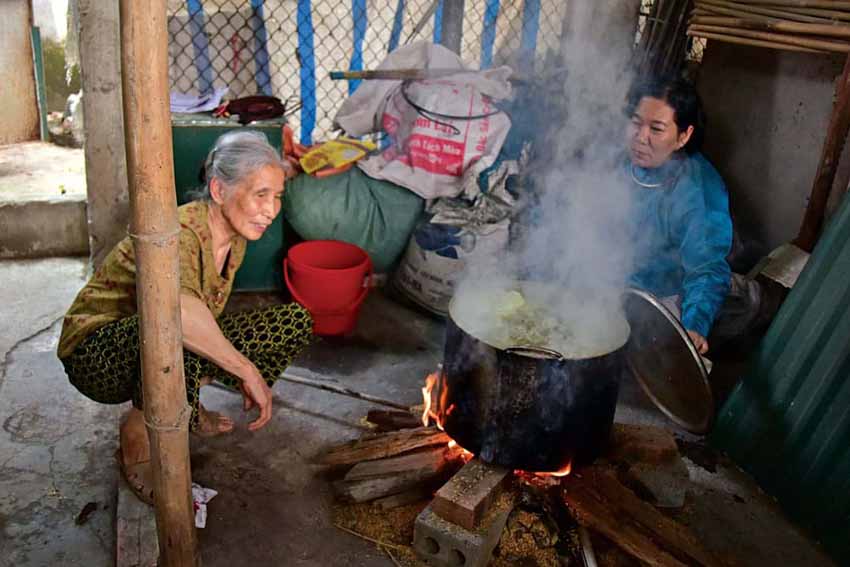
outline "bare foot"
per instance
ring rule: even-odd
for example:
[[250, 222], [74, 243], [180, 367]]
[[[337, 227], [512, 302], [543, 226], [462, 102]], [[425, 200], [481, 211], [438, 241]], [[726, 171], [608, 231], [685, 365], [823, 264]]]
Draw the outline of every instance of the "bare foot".
[[132, 407], [123, 418], [121, 423], [119, 432], [121, 457], [124, 465], [127, 466], [143, 462], [150, 461], [151, 456], [150, 451], [150, 444], [144, 421], [144, 415], [142, 411]]

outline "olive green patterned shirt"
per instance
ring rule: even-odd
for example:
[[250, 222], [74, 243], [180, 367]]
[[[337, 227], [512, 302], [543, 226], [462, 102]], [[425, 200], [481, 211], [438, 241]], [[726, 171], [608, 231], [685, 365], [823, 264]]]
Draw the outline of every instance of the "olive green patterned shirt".
[[[101, 327], [136, 313], [136, 271], [134, 245], [130, 237], [125, 237], [109, 254], [91, 279], [79, 293], [64, 318], [58, 349], [58, 357], [67, 358], [85, 338]], [[208, 203], [204, 201], [194, 201], [178, 208], [180, 227], [179, 245], [181, 294], [192, 295], [204, 301], [216, 319], [224, 308], [232, 290], [234, 276], [244, 258], [247, 240], [238, 236], [233, 238], [228, 261], [222, 275], [217, 272], [212, 249], [212, 239], [208, 221]]]

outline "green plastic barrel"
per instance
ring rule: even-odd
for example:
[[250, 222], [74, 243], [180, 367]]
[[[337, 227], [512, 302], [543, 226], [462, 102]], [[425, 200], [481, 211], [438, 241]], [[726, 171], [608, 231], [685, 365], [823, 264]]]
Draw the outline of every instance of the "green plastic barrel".
[[[236, 128], [250, 128], [264, 133], [273, 146], [280, 149], [282, 141], [281, 131], [283, 122], [277, 121], [268, 121], [242, 126], [235, 122], [191, 115], [173, 115], [172, 120], [173, 150], [176, 191], [178, 206], [192, 200], [190, 193], [200, 186], [199, 173], [207, 154], [218, 137]], [[278, 291], [283, 289], [282, 261], [286, 252], [286, 245], [282, 215], [279, 215], [260, 240], [248, 242], [245, 259], [235, 278], [234, 289], [238, 291]]]

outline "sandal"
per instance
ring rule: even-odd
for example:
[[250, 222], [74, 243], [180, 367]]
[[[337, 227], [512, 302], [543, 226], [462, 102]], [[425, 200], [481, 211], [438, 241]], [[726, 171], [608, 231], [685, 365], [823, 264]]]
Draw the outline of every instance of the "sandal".
[[235, 427], [231, 424], [230, 429], [221, 430], [219, 426], [225, 416], [218, 412], [210, 411], [206, 410], [200, 403], [198, 406], [198, 427], [192, 432], [201, 437], [213, 437], [224, 434], [231, 433]]
[[130, 465], [124, 465], [123, 456], [120, 448], [116, 450], [115, 457], [119, 463], [119, 467], [123, 477], [137, 498], [143, 502], [152, 506], [154, 505], [154, 497], [151, 461], [144, 461]]

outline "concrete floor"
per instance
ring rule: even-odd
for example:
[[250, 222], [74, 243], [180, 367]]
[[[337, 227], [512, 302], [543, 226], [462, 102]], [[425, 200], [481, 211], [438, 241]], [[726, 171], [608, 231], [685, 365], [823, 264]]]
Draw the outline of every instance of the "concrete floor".
[[83, 150], [63, 147], [44, 142], [28, 142], [0, 146], [0, 202], [23, 202], [54, 200], [86, 200], [86, 185], [84, 155]]
[[[114, 562], [116, 473], [113, 457], [119, 408], [92, 404], [70, 387], [54, 354], [59, 318], [82, 281], [83, 264], [75, 259], [0, 263], [0, 295], [6, 315], [0, 323], [0, 345], [4, 345], [0, 389], [0, 565], [109, 565]], [[248, 433], [239, 397], [220, 389], [206, 388], [203, 403], [237, 418], [237, 432], [221, 439], [192, 439], [193, 479], [221, 493], [210, 503], [208, 527], [198, 532], [205, 566], [246, 565], [392, 566], [390, 561], [369, 544], [333, 528], [329, 514], [332, 496], [310, 460], [323, 446], [360, 435], [359, 421], [370, 406], [355, 400], [280, 382], [274, 389], [277, 397], [272, 422], [260, 432]], [[350, 340], [318, 340], [290, 371], [305, 376], [338, 381], [353, 388], [411, 405], [419, 403], [422, 378], [440, 361], [442, 324], [389, 300], [383, 293], [374, 293], [364, 307], [357, 333]], [[736, 557], [739, 565], [832, 565], [818, 548], [784, 519], [773, 502], [731, 464], [721, 461], [713, 473], [688, 460], [693, 487], [685, 520], [711, 549]], [[653, 408], [634, 384], [624, 384], [617, 420], [673, 426]], [[84, 526], [76, 526], [73, 520], [88, 501], [100, 506]]]

